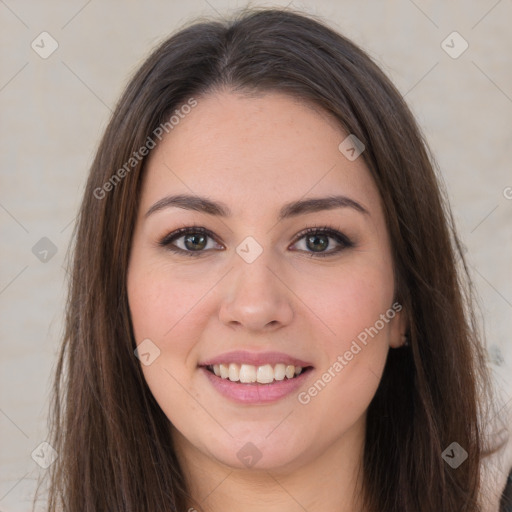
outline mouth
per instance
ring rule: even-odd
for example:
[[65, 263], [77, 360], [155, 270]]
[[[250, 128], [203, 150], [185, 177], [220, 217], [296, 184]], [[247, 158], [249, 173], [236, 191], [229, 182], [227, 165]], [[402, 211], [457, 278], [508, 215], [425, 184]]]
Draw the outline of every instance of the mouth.
[[242, 405], [264, 405], [273, 403], [292, 396], [297, 393], [299, 388], [305, 385], [314, 368], [310, 363], [281, 352], [271, 352], [259, 353], [247, 351], [235, 351], [229, 353], [225, 353], [214, 358], [203, 362], [198, 365], [210, 386], [222, 396], [232, 402]]
[[257, 352], [245, 350], [239, 350], [222, 354], [199, 363], [198, 367], [206, 378], [209, 385], [221, 395], [229, 400], [238, 404], [252, 405], [267, 404], [292, 396], [300, 387], [304, 386], [314, 368], [312, 364], [306, 361], [282, 352]]
[[206, 370], [220, 379], [241, 384], [254, 385], [271, 385], [278, 382], [292, 380], [312, 370], [313, 366], [306, 366], [304, 367], [297, 365], [281, 363], [273, 364], [256, 365], [245, 363], [240, 364], [236, 363], [220, 363], [218, 364], [212, 364], [203, 366]]

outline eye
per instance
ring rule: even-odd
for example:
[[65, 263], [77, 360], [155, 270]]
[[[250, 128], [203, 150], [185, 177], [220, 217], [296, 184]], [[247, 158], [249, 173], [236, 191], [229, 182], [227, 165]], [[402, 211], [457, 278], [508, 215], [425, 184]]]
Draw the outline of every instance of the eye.
[[[214, 239], [213, 234], [208, 230], [200, 226], [190, 226], [178, 230], [165, 236], [159, 243], [159, 245], [175, 253], [182, 254], [189, 256], [199, 256], [206, 251], [204, 250], [213, 248], [208, 246], [208, 239]], [[182, 238], [181, 247], [174, 242], [181, 240]]]
[[[310, 227], [298, 234], [294, 245], [303, 240], [306, 249], [300, 249], [307, 252], [311, 250], [311, 257], [325, 257], [334, 255], [347, 248], [354, 247], [355, 244], [344, 234], [341, 232], [328, 226], [322, 227]], [[330, 239], [333, 239], [339, 245], [328, 251], [324, 250], [330, 246]]]
[[[311, 227], [304, 230], [297, 235], [293, 245], [296, 245], [304, 239], [305, 249], [300, 249], [300, 252], [311, 252], [311, 257], [315, 256], [322, 257], [330, 256], [338, 253], [344, 249], [352, 247], [355, 245], [348, 237], [341, 232], [328, 226], [323, 227]], [[205, 228], [200, 226], [189, 226], [173, 232], [165, 236], [158, 244], [175, 253], [190, 256], [200, 256], [212, 249], [215, 249], [216, 243], [209, 244], [208, 239], [215, 240], [213, 233]], [[331, 245], [331, 239], [338, 245], [328, 251], [325, 250]]]

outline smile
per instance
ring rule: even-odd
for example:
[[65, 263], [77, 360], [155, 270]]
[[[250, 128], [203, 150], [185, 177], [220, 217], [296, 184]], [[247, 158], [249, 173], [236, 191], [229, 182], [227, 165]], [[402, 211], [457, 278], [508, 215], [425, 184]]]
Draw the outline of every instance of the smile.
[[228, 379], [233, 382], [248, 383], [270, 384], [275, 381], [282, 381], [285, 379], [292, 379], [302, 373], [303, 369], [301, 366], [288, 365], [283, 363], [279, 363], [274, 365], [268, 364], [257, 366], [250, 364], [224, 363], [226, 364], [216, 364], [207, 366], [207, 369], [222, 379]]
[[238, 350], [216, 355], [215, 357], [199, 362], [198, 367], [209, 383], [219, 394], [228, 399], [239, 404], [255, 405], [274, 402], [296, 393], [310, 376], [314, 368], [311, 362], [282, 352], [269, 351], [263, 352], [257, 352], [246, 350]]

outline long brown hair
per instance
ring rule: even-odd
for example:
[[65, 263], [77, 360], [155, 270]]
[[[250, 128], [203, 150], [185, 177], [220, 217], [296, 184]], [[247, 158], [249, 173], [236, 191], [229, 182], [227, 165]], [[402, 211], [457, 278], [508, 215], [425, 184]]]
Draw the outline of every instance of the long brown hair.
[[[152, 396], [134, 353], [135, 345], [127, 299], [126, 272], [146, 156], [126, 166], [151, 135], [181, 105], [219, 89], [248, 92], [279, 91], [298, 97], [333, 115], [345, 132], [355, 135], [367, 147], [362, 155], [380, 191], [392, 244], [396, 281], [396, 298], [408, 313], [410, 346], [390, 351], [381, 383], [368, 409], [364, 461], [365, 509], [372, 512], [411, 512], [480, 511], [481, 471], [484, 443], [483, 415], [490, 396], [490, 381], [473, 307], [473, 289], [445, 193], [437, 175], [435, 161], [407, 105], [396, 88], [362, 49], [312, 16], [281, 9], [244, 9], [228, 21], [198, 19], [162, 43], [148, 58], [132, 78], [115, 109], [92, 164], [75, 232], [65, 333], [56, 372], [51, 420], [51, 443], [60, 455], [51, 468], [49, 511], [90, 512], [111, 511], [134, 512], [182, 511], [195, 502], [190, 496], [170, 438], [169, 421]], [[468, 459], [456, 469], [447, 464], [441, 454], [454, 441], [468, 453]], [[123, 167], [122, 180], [111, 179]]]

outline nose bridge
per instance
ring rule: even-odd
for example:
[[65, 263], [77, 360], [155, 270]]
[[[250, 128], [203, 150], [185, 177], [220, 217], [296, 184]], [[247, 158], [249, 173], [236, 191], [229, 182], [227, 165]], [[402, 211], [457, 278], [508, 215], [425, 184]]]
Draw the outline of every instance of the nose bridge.
[[[271, 268], [276, 266], [275, 258], [272, 258], [271, 250], [267, 249], [253, 259], [255, 260], [247, 260], [239, 254], [234, 258], [235, 262], [234, 275], [234, 289], [236, 293], [243, 292], [250, 295], [252, 292], [260, 295], [262, 291], [266, 291], [274, 295], [275, 282], [276, 278]], [[252, 248], [247, 254], [251, 255]]]
[[280, 267], [271, 249], [265, 249], [254, 240], [249, 237], [237, 247], [234, 257], [234, 268], [229, 274], [227, 285], [224, 289], [220, 311], [220, 319], [226, 323], [238, 323], [255, 330], [261, 329], [268, 325], [286, 324], [291, 320], [293, 313], [290, 297], [291, 293], [278, 276]]

